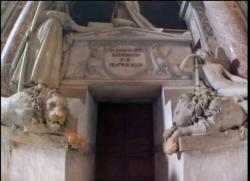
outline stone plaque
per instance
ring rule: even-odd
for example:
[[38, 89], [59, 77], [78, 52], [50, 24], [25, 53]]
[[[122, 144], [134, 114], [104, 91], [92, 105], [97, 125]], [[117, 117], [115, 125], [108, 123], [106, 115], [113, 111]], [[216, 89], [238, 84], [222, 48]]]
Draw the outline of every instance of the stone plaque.
[[107, 72], [119, 78], [128, 78], [136, 75], [141, 73], [146, 70], [147, 65], [146, 64], [146, 57], [144, 52], [142, 48], [138, 46], [128, 45], [120, 45], [110, 48], [106, 53], [106, 55], [104, 61], [104, 66]]
[[139, 29], [127, 28], [114, 29], [113, 30], [83, 35], [81, 34], [73, 35], [72, 42], [68, 55], [69, 59], [67, 60], [68, 64], [65, 76], [66, 79], [99, 80], [125, 80], [129, 79], [138, 80], [189, 80], [193, 79], [192, 75], [184, 73], [179, 69], [179, 65], [184, 58], [192, 52], [190, 46], [191, 42], [191, 38], [189, 39], [184, 35], [178, 35], [152, 32]]

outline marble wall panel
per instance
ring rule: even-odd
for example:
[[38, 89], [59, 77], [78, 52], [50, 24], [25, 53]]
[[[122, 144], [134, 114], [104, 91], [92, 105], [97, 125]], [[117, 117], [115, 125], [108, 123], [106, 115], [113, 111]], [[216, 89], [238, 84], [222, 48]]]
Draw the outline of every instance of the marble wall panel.
[[247, 31], [247, 26], [246, 19], [242, 15], [240, 10], [237, 6], [234, 1], [204, 1], [204, 3], [209, 21], [214, 31], [217, 40], [220, 45], [224, 48], [226, 53], [229, 58], [232, 65], [232, 72], [246, 78], [247, 76], [248, 63], [248, 59], [247, 52], [248, 54]]
[[[151, 80], [159, 79], [178, 80], [188, 80], [192, 79], [192, 75], [186, 74], [180, 70], [178, 66], [187, 55], [191, 53], [191, 46], [190, 48], [191, 39], [187, 39], [183, 34], [179, 34], [179, 40], [175, 34], [171, 35], [158, 35], [158, 37], [152, 33], [150, 38], [150, 33], [146, 32], [139, 32], [136, 30], [131, 29], [129, 35], [126, 34], [128, 30], [120, 29], [108, 34], [108, 32], [100, 33], [94, 38], [89, 35], [78, 35], [73, 38], [68, 62], [68, 66], [65, 77], [67, 79], [107, 80], [115, 79], [116, 80], [122, 79], [129, 80], [140, 80], [144, 79]], [[116, 34], [122, 33], [123, 36], [116, 37]]]
[[1, 179], [5, 181], [11, 180], [12, 181], [17, 181], [21, 180], [30, 181], [42, 181], [46, 180], [55, 181], [65, 181], [65, 167], [66, 149], [49, 148], [51, 149], [30, 146], [20, 145], [16, 146], [12, 144], [4, 143], [6, 144], [1, 144], [1, 155], [3, 159], [1, 163], [4, 169], [1, 169]]

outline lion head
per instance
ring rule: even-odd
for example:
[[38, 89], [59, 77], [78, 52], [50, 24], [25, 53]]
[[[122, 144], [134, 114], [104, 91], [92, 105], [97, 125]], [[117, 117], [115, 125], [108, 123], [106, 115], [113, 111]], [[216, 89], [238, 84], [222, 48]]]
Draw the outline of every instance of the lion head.
[[192, 100], [193, 99], [193, 95], [192, 94], [184, 93], [179, 98], [176, 106], [174, 110], [173, 121], [173, 125], [180, 126], [186, 126], [193, 122], [192, 121], [194, 114], [194, 109], [195, 107]]
[[31, 97], [29, 104], [25, 107], [26, 111], [27, 109], [32, 110], [33, 114], [32, 118], [33, 117], [35, 121], [35, 125], [44, 125], [47, 129], [57, 130], [64, 127], [66, 122], [66, 119], [68, 111], [67, 106], [67, 102], [65, 98], [56, 90], [55, 89], [51, 89], [44, 87], [40, 87], [36, 86], [25, 90], [26, 94]]
[[48, 92], [48, 96], [46, 100], [45, 101], [45, 112], [44, 110], [45, 116], [45, 121], [49, 129], [59, 129], [63, 127], [65, 125], [67, 112], [67, 103], [65, 98], [57, 92], [55, 90], [51, 90]]
[[221, 99], [221, 98], [216, 92], [211, 90], [212, 89], [205, 88], [201, 88], [199, 89], [189, 93], [185, 93], [179, 96], [177, 104], [174, 111], [173, 122], [174, 125], [179, 126], [186, 126], [191, 124], [195, 122], [202, 116], [207, 116], [210, 102], [215, 99]]

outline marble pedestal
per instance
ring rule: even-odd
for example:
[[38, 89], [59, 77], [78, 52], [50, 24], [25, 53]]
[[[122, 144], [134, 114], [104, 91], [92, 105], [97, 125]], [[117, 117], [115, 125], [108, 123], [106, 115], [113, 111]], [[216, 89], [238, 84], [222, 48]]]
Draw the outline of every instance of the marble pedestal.
[[6, 181], [17, 181], [21, 180], [30, 181], [43, 181], [47, 180], [54, 181], [65, 181], [66, 157], [66, 150], [62, 149], [53, 148], [47, 149], [49, 148], [36, 148], [29, 146], [17, 146], [17, 147], [12, 144], [1, 144], [1, 166], [2, 164], [1, 173], [1, 180]]
[[1, 139], [1, 180], [6, 181], [69, 181], [92, 180], [93, 175], [92, 171], [93, 171], [94, 160], [92, 154], [84, 154], [77, 151], [71, 150], [64, 147], [64, 142], [59, 140], [65, 139], [61, 136], [58, 138], [60, 136], [50, 136], [50, 141], [44, 137], [39, 139], [43, 140], [43, 143], [39, 145], [32, 142], [32, 136], [34, 139], [34, 135], [31, 136], [27, 142], [18, 143], [12, 140]]
[[247, 141], [241, 141], [243, 142], [226, 146], [208, 149], [202, 150], [198, 150], [188, 151], [181, 153], [179, 160], [176, 153], [170, 156], [167, 156], [168, 162], [168, 180], [173, 181], [235, 181], [247, 181]]
[[[225, 133], [218, 133], [214, 135], [210, 135], [188, 136], [179, 138], [179, 148], [182, 152], [177, 153], [170, 155], [166, 155], [166, 159], [168, 163], [168, 180], [171, 181], [237, 181], [247, 181], [247, 140], [244, 138], [242, 141], [238, 130], [232, 131]], [[173, 125], [168, 120], [168, 125]]]
[[[218, 133], [211, 135], [204, 135], [188, 136], [179, 138], [179, 148], [181, 152], [170, 155], [165, 155], [167, 162], [167, 167], [168, 181], [237, 181], [246, 181], [248, 172], [247, 171], [247, 141], [246, 137], [242, 138], [238, 130], [230, 130], [223, 133]], [[183, 93], [191, 90], [169, 90], [165, 89], [165, 113], [164, 117], [165, 123], [165, 128], [168, 128], [172, 126], [172, 116], [173, 110], [176, 105], [178, 96]]]

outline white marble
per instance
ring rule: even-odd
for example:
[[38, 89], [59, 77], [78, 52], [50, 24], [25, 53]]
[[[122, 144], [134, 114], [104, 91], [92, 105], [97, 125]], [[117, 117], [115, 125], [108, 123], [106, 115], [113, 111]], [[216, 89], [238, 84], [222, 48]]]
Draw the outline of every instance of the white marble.
[[[166, 156], [166, 158], [168, 165], [167, 170], [168, 176], [168, 180], [175, 181], [212, 181], [216, 180], [225, 181], [232, 181], [236, 180], [245, 181], [247, 180], [247, 141], [242, 141], [241, 143], [213, 148], [201, 150], [187, 151], [180, 154], [182, 155], [174, 154]], [[165, 88], [165, 94], [164, 96], [166, 105], [164, 109], [171, 109], [172, 114], [175, 106], [177, 102], [176, 101], [179, 95], [185, 92], [188, 92], [193, 89], [178, 89], [180, 90], [173, 89], [169, 89]], [[172, 126], [171, 118], [167, 120], [165, 116], [165, 121], [168, 127]], [[170, 99], [172, 104], [170, 107], [169, 103]]]
[[176, 153], [167, 157], [168, 163], [168, 180], [175, 181], [213, 181], [217, 180], [224, 181], [237, 181], [235, 180], [243, 181], [247, 181], [247, 141], [242, 141], [241, 143], [209, 149], [189, 151], [181, 153], [179, 160]]
[[2, 144], [1, 154], [4, 158], [2, 162], [4, 168], [1, 172], [1, 178], [4, 180], [18, 181], [22, 180], [29, 181], [42, 181], [46, 180], [55, 181], [65, 181], [65, 163], [66, 150], [62, 149], [50, 148], [52, 149], [45, 148], [47, 149], [37, 147], [27, 146], [20, 146], [14, 147], [7, 144]]
[[247, 167], [247, 141], [240, 142], [241, 143], [224, 147], [212, 149], [203, 150], [186, 152], [182, 155], [183, 163], [183, 173], [184, 177], [183, 181], [201, 181], [199, 180], [206, 181], [213, 181], [217, 180], [224, 181], [247, 181], [248, 170]]
[[[247, 77], [248, 59], [247, 30], [247, 20], [241, 14], [234, 1], [204, 1], [204, 3], [209, 21], [214, 31], [216, 37], [220, 45], [224, 48], [226, 53], [230, 60], [235, 73], [238, 72], [239, 75], [246, 78]], [[237, 58], [239, 65], [237, 65]]]
[[69, 56], [68, 63], [68, 67], [66, 73], [65, 78], [69, 79], [106, 80], [119, 79], [140, 80], [147, 79], [145, 80], [159, 79], [188, 80], [192, 79], [192, 74], [186, 74], [179, 69], [178, 66], [183, 59], [189, 54], [191, 53], [191, 37], [188, 33], [176, 34], [151, 32], [147, 30], [143, 30], [136, 28], [119, 28], [102, 31], [95, 33], [68, 35], [72, 42], [72, 47], [68, 52]]
[[94, 166], [95, 158], [94, 154], [88, 155], [83, 155], [79, 153], [75, 152], [71, 151], [73, 152], [68, 152], [66, 159], [66, 181], [94, 181]]

